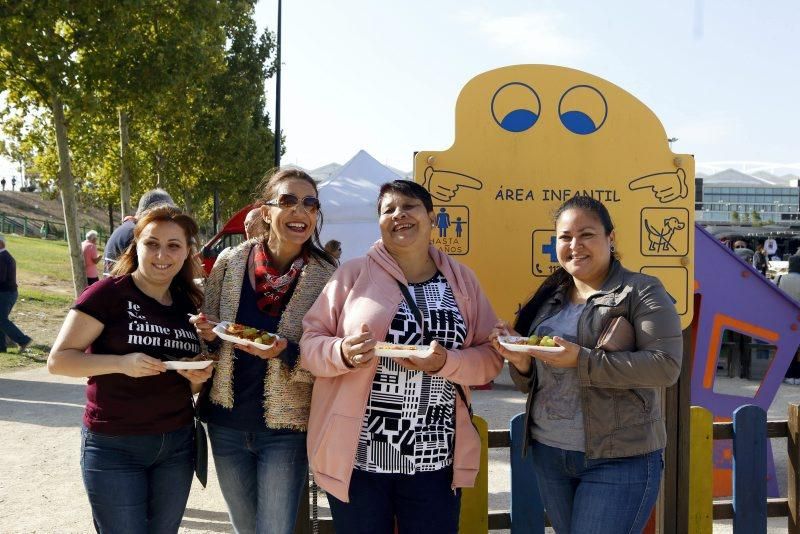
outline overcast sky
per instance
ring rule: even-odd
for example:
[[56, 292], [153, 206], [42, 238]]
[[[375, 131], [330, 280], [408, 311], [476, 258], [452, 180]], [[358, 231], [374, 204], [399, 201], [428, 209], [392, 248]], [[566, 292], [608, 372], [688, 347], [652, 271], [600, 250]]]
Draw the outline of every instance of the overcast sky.
[[[583, 70], [623, 87], [649, 106], [661, 120], [669, 136], [679, 138], [672, 150], [695, 154], [699, 164], [723, 160], [748, 160], [800, 165], [799, 136], [800, 55], [797, 42], [800, 19], [800, 3], [793, 1], [752, 2], [748, 1], [674, 0], [670, 2], [576, 1], [520, 1], [421, 0], [387, 1], [362, 0], [283, 0], [282, 125], [288, 150], [283, 161], [313, 168], [332, 162], [344, 163], [362, 147], [382, 162], [404, 170], [411, 170], [413, 150], [445, 150], [453, 141], [453, 108], [459, 91], [470, 78], [496, 67], [524, 63], [555, 64]], [[277, 0], [260, 0], [257, 9], [258, 25], [276, 30]], [[274, 84], [272, 80], [267, 85], [270, 112], [274, 114]]]

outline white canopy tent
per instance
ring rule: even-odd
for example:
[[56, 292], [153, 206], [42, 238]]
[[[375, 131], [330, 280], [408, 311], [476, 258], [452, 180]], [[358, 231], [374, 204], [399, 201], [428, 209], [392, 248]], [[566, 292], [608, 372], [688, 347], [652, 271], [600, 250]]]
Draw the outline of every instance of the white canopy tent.
[[387, 182], [404, 178], [391, 169], [379, 162], [364, 150], [360, 150], [356, 155], [327, 179], [319, 183], [319, 193], [324, 219], [321, 237], [323, 245], [329, 240], [336, 239], [342, 243], [342, 262], [364, 255], [371, 245], [380, 238], [376, 203], [380, 185]]

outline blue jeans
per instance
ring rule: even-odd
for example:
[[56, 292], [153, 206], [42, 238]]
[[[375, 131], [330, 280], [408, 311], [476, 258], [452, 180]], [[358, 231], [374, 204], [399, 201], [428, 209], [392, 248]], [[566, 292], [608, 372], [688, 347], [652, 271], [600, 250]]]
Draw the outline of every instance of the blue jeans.
[[456, 534], [458, 530], [460, 507], [460, 490], [451, 490], [453, 472], [451, 467], [431, 472], [420, 472], [413, 475], [382, 473], [371, 473], [353, 469], [349, 488], [349, 503], [342, 502], [329, 493], [328, 499], [336, 532], [342, 534], [393, 534], [396, 519], [399, 534]]
[[16, 289], [13, 291], [0, 291], [0, 352], [7, 352], [6, 336], [19, 345], [23, 345], [30, 342], [31, 338], [25, 335], [9, 318], [10, 313], [18, 298], [18, 293]]
[[308, 463], [306, 451], [306, 433], [287, 430], [269, 430], [261, 432], [246, 432], [208, 423], [209, 435], [218, 479], [234, 530], [238, 534], [291, 534], [294, 530], [301, 494], [308, 476]]
[[166, 434], [116, 436], [94, 433], [84, 427], [82, 431], [81, 465], [84, 483], [92, 509], [95, 528], [100, 533], [128, 534], [167, 533], [177, 533], [186, 506], [193, 475], [193, 432], [192, 425]]
[[540, 492], [547, 515], [557, 534], [639, 534], [646, 525], [658, 495], [663, 463], [661, 450], [638, 456], [606, 459], [586, 459], [584, 453], [551, 447], [534, 440], [531, 449]]

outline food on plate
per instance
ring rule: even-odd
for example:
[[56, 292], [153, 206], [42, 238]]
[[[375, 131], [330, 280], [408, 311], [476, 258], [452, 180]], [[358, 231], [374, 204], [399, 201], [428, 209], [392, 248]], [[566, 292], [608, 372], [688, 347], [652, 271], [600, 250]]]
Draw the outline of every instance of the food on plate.
[[418, 346], [412, 345], [405, 345], [385, 343], [377, 343], [375, 348], [379, 350], [398, 350], [413, 351], [418, 350]]
[[555, 347], [557, 346], [553, 338], [549, 336], [538, 336], [534, 334], [527, 338], [523, 337], [513, 338], [508, 341], [513, 344], [536, 346], [549, 347]]
[[268, 332], [252, 327], [235, 323], [231, 323], [226, 326], [226, 332], [231, 335], [246, 340], [265, 345], [271, 345], [275, 340], [276, 336]]

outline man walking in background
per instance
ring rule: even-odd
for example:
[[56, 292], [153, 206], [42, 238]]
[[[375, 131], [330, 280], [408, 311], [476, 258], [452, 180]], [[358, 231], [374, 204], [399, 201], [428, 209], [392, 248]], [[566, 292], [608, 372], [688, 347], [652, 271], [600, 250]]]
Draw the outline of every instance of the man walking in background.
[[5, 238], [0, 235], [0, 353], [7, 353], [6, 335], [19, 346], [19, 352], [23, 352], [32, 340], [21, 331], [9, 318], [10, 313], [18, 297], [16, 278], [16, 262], [6, 248]]
[[135, 216], [129, 216], [125, 217], [121, 225], [116, 228], [111, 235], [106, 243], [104, 251], [104, 276], [108, 276], [117, 259], [133, 240], [133, 233], [137, 218], [147, 209], [156, 205], [162, 203], [174, 206], [174, 202], [170, 195], [162, 189], [153, 189], [143, 194], [139, 201], [137, 210]]

